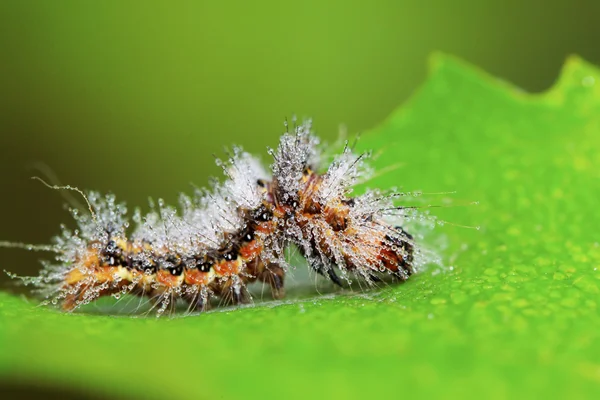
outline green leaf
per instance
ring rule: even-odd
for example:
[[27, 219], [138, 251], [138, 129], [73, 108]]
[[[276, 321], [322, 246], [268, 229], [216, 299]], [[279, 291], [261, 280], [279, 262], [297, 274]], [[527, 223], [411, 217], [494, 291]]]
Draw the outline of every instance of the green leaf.
[[[452, 203], [467, 206], [436, 209], [434, 214], [451, 223], [482, 227], [479, 231], [447, 224], [435, 229], [436, 236], [447, 241], [443, 259], [453, 268], [442, 273], [434, 267], [402, 284], [371, 292], [336, 296], [280, 305], [268, 304], [184, 318], [138, 318], [61, 313], [36, 306], [21, 298], [0, 293], [0, 375], [6, 380], [14, 378], [106, 394], [158, 398], [377, 398], [416, 395], [420, 397], [591, 397], [600, 393], [600, 321], [597, 302], [600, 290], [599, 212], [596, 204], [600, 196], [600, 71], [576, 58], [570, 58], [556, 87], [540, 95], [527, 94], [446, 56], [434, 56], [430, 78], [412, 99], [378, 127], [362, 136], [361, 148], [383, 150], [375, 162], [378, 169], [401, 163], [401, 167], [370, 182], [368, 186], [432, 192], [457, 191]], [[432, 197], [434, 203], [450, 196]]]

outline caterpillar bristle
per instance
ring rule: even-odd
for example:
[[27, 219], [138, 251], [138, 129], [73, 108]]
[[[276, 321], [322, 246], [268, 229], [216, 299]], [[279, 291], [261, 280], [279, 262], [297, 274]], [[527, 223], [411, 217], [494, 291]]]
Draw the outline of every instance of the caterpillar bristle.
[[196, 189], [192, 196], [180, 195], [179, 208], [166, 205], [160, 198], [146, 215], [135, 209], [131, 225], [125, 205], [117, 202], [114, 196], [82, 191], [72, 186], [50, 185], [40, 178], [34, 177], [50, 188], [77, 191], [87, 203], [89, 213], [71, 209], [78, 228], [74, 231], [64, 227], [51, 245], [31, 245], [20, 243], [0, 242], [0, 246], [55, 252], [54, 263], [45, 265], [39, 276], [23, 278], [25, 283], [34, 285], [46, 298], [46, 302], [71, 312], [102, 297], [113, 296], [119, 303], [124, 298], [139, 299], [137, 308], [149, 307], [148, 313], [172, 314], [182, 302], [186, 313], [207, 311], [215, 302], [220, 306], [247, 304], [253, 301], [247, 285], [257, 281], [269, 287], [273, 298], [280, 299], [285, 296], [285, 275], [291, 268], [285, 256], [285, 248], [296, 246], [314, 271], [340, 286], [351, 283], [353, 277], [358, 279], [359, 285], [378, 286], [385, 283], [381, 276], [388, 275], [403, 282], [431, 259], [413, 236], [405, 231], [405, 223], [428, 221], [414, 206], [396, 206], [394, 200], [414, 193], [368, 191], [362, 195], [351, 197], [352, 187], [374, 175], [367, 163], [370, 153], [354, 154], [355, 143], [345, 142], [344, 150], [325, 166], [318, 138], [312, 134], [311, 120], [298, 124], [294, 118], [291, 133], [287, 122], [277, 150], [268, 150], [274, 160], [268, 173], [258, 159], [234, 146], [225, 161], [217, 160], [227, 178], [223, 182], [213, 181], [210, 189]]

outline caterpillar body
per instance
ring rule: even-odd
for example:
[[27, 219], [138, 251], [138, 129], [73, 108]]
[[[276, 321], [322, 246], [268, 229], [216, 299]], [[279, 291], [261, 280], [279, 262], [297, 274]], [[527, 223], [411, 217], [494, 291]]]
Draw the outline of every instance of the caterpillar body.
[[[353, 276], [370, 284], [378, 282], [382, 274], [388, 274], [404, 282], [425, 263], [426, 259], [413, 236], [402, 228], [407, 221], [422, 218], [413, 208], [394, 206], [394, 199], [404, 194], [370, 190], [359, 196], [350, 197], [353, 185], [369, 176], [371, 171], [366, 164], [367, 154], [355, 154], [347, 144], [322, 173], [324, 156], [320, 153], [319, 139], [311, 133], [311, 121], [305, 121], [282, 135], [278, 148], [268, 152], [274, 158], [269, 174], [257, 159], [235, 147], [227, 162], [219, 161], [227, 178], [208, 189], [197, 189], [192, 197], [181, 195], [179, 210], [160, 201], [145, 216], [137, 209], [129, 222], [125, 205], [116, 202], [114, 195], [103, 196], [91, 191], [85, 196], [90, 212], [71, 209], [79, 229], [73, 231], [64, 227], [52, 245], [38, 248], [55, 252], [55, 262], [45, 264], [38, 277], [21, 277], [25, 284], [32, 284], [51, 304], [59, 304], [64, 311], [72, 311], [103, 296], [119, 297], [128, 294], [145, 297], [159, 315], [174, 308], [178, 301], [186, 302], [189, 310], [205, 311], [217, 299], [224, 304], [241, 304], [253, 301], [246, 285], [257, 280], [269, 285], [274, 299], [279, 299], [285, 296], [285, 272], [290, 270], [284, 251], [290, 244], [298, 248], [313, 270], [340, 286]], [[35, 246], [4, 243], [5, 246], [35, 248]]]

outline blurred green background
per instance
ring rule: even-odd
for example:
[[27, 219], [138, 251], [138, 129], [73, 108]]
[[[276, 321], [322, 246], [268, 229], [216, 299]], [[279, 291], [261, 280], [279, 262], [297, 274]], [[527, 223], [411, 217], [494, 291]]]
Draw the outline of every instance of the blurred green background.
[[[351, 134], [376, 126], [411, 95], [425, 79], [429, 53], [438, 50], [454, 54], [528, 91], [539, 92], [552, 85], [567, 54], [577, 53], [592, 63], [600, 64], [600, 23], [600, 1], [484, 1], [468, 0], [442, 1], [382, 1], [222, 2], [76, 1], [0, 1], [0, 173], [2, 192], [0, 199], [0, 239], [45, 243], [70, 219], [62, 207], [62, 196], [29, 179], [40, 162], [46, 164], [64, 183], [115, 194], [130, 205], [145, 205], [148, 196], [162, 197], [173, 204], [179, 191], [189, 191], [189, 182], [204, 186], [211, 175], [220, 175], [212, 154], [220, 155], [224, 147], [236, 143], [255, 153], [266, 155], [265, 147], [276, 145], [285, 116], [313, 116], [317, 133], [330, 142], [337, 137], [339, 124], [345, 124]], [[2, 268], [22, 274], [36, 273], [39, 255], [18, 250], [0, 249]], [[14, 290], [4, 275], [0, 275], [0, 290]], [[17, 394], [24, 388], [17, 384], [13, 390]]]
[[[189, 191], [189, 182], [204, 186], [209, 176], [219, 174], [212, 154], [222, 154], [223, 148], [237, 142], [253, 153], [265, 154], [265, 146], [276, 146], [285, 116], [313, 116], [317, 132], [328, 141], [335, 140], [341, 123], [353, 134], [375, 126], [400, 104], [426, 79], [428, 54], [436, 50], [452, 53], [529, 91], [540, 91], [552, 85], [567, 54], [577, 53], [593, 63], [600, 64], [599, 1], [427, 1], [383, 1], [221, 2], [75, 1], [4, 1], [0, 2], [0, 174], [2, 185], [0, 200], [0, 239], [42, 243], [58, 232], [60, 223], [69, 222], [61, 196], [28, 178], [40, 174], [33, 166], [42, 161], [64, 182], [82, 188], [113, 192], [130, 205], [146, 205], [148, 195], [174, 202], [179, 191]], [[2, 267], [25, 275], [39, 269], [38, 254], [2, 249]]]

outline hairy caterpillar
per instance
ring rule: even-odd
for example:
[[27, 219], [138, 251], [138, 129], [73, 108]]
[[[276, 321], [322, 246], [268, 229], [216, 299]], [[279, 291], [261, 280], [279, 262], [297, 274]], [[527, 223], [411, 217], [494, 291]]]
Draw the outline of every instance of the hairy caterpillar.
[[192, 197], [181, 195], [179, 210], [160, 201], [145, 216], [137, 209], [129, 222], [126, 206], [116, 202], [114, 195], [102, 196], [95, 192], [84, 194], [90, 211], [71, 210], [79, 229], [72, 231], [63, 227], [62, 234], [54, 238], [54, 245], [36, 246], [2, 242], [4, 247], [19, 247], [55, 252], [55, 262], [45, 264], [39, 276], [20, 278], [27, 284], [31, 284], [51, 303], [60, 304], [63, 310], [71, 311], [100, 297], [111, 295], [117, 298], [126, 294], [147, 297], [159, 315], [172, 308], [178, 300], [183, 300], [190, 310], [206, 311], [214, 297], [226, 304], [248, 303], [252, 300], [246, 285], [257, 280], [269, 284], [274, 299], [285, 296], [284, 286], [285, 272], [290, 269], [283, 252], [290, 245], [297, 246], [312, 268], [338, 285], [354, 276], [370, 284], [377, 282], [384, 273], [404, 281], [424, 264], [425, 258], [413, 237], [400, 226], [407, 220], [421, 217], [410, 207], [396, 207], [392, 201], [403, 193], [384, 194], [373, 189], [359, 196], [350, 197], [352, 186], [369, 175], [370, 171], [365, 162], [369, 154], [355, 154], [348, 145], [325, 169], [318, 139], [311, 132], [311, 121], [306, 121], [282, 135], [278, 148], [268, 152], [274, 158], [269, 174], [256, 158], [236, 147], [226, 161], [218, 161], [227, 176], [223, 183], [212, 183], [211, 189], [197, 189]]

